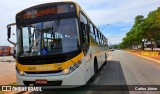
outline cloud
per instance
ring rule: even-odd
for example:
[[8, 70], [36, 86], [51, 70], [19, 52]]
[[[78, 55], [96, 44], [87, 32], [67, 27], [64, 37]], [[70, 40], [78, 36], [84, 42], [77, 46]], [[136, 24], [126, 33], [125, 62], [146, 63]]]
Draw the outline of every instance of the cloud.
[[99, 25], [100, 24], [115, 23], [119, 22], [126, 23], [133, 23], [134, 21], [134, 17], [138, 15], [142, 15], [146, 16], [150, 11], [154, 10], [159, 6], [160, 2], [159, 0], [148, 0], [146, 3], [146, 0], [128, 0], [130, 1], [122, 0], [117, 1], [119, 0], [114, 1], [114, 0], [112, 1], [110, 6], [106, 6], [99, 8], [95, 9], [91, 9], [87, 10], [88, 15], [93, 19], [94, 19], [95, 23]]
[[103, 34], [108, 38], [108, 42], [111, 44], [117, 44], [121, 43], [121, 42], [123, 38], [124, 36], [125, 38], [125, 33], [127, 32], [124, 32], [116, 35], [110, 34]]
[[[158, 6], [159, 8], [160, 0], [70, 0], [72, 1], [76, 1], [84, 10], [96, 25], [100, 26], [105, 25], [109, 23], [111, 27], [111, 25], [115, 25], [119, 26], [122, 25], [133, 24], [134, 20], [134, 17], [138, 15], [143, 15], [146, 17], [149, 12], [154, 10], [157, 9]], [[0, 0], [0, 5], [1, 3], [0, 10], [1, 15], [0, 19], [1, 23], [0, 24], [0, 41], [1, 39], [0, 45], [9, 45], [9, 44], [6, 39], [7, 39], [6, 32], [7, 31], [6, 26], [7, 24], [15, 22], [15, 17], [16, 13], [28, 7], [29, 7], [40, 4], [50, 2], [57, 2], [61, 0], [58, 0], [17, 0]], [[121, 28], [123, 29], [119, 29], [119, 31], [123, 30], [125, 27]], [[116, 41], [117, 39], [113, 40]], [[105, 32], [104, 34], [106, 34]]]

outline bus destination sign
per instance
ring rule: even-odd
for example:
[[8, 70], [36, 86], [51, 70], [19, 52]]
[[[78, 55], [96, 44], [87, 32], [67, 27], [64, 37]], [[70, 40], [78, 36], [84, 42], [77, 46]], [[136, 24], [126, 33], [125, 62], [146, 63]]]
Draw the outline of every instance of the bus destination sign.
[[19, 15], [21, 18], [22, 19], [29, 19], [37, 17], [39, 17], [52, 14], [58, 14], [63, 13], [74, 12], [75, 10], [73, 5], [71, 4], [65, 4], [63, 5], [59, 5], [48, 8], [38, 9], [34, 9], [28, 10]]

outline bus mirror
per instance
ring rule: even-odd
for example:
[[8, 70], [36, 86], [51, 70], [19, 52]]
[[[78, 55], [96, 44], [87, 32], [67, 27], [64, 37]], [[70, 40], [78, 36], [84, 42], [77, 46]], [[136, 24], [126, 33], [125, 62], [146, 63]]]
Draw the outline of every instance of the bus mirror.
[[13, 26], [17, 24], [15, 23], [11, 23], [13, 24], [8, 24], [7, 27], [7, 33], [8, 39], [11, 38], [11, 26]]
[[9, 42], [14, 45], [16, 45], [16, 43], [11, 41], [10, 42], [11, 34], [11, 26], [15, 26], [17, 24], [15, 23], [11, 23], [13, 24], [8, 24], [7, 27], [7, 35], [8, 39], [7, 37], [8, 42]]
[[11, 36], [11, 27], [8, 27], [7, 30], [7, 32], [8, 40]]

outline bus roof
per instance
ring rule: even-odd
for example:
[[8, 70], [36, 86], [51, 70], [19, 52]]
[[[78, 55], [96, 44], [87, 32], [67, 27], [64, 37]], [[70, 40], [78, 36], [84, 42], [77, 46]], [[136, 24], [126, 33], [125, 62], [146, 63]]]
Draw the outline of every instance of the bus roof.
[[78, 3], [77, 3], [73, 1], [59, 1], [57, 2], [43, 3], [44, 4], [35, 5], [31, 7], [25, 9], [17, 13], [16, 16], [21, 13], [25, 11], [29, 10], [33, 8], [43, 7], [44, 6], [56, 4], [70, 3], [71, 3], [75, 4], [77, 9], [78, 9], [78, 13], [81, 11], [86, 15], [90, 22], [91, 23], [92, 23], [97, 30], [105, 37], [103, 38], [107, 38], [101, 33], [103, 32], [100, 32], [100, 31], [93, 22], [87, 14], [86, 12], [85, 14], [85, 12]]
[[29, 7], [25, 9], [24, 9], [16, 14], [17, 15], [21, 13], [30, 9], [41, 7], [49, 5], [58, 4], [68, 3], [72, 3], [76, 5], [78, 5], [76, 2], [72, 1], [60, 1], [58, 2], [53, 2], [40, 4]]

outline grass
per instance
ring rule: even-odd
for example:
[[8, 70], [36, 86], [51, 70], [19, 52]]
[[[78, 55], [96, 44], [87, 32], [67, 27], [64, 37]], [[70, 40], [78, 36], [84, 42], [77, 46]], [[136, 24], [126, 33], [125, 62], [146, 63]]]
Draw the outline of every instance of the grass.
[[14, 83], [7, 84], [10, 85], [17, 85], [16, 82], [12, 82]]
[[0, 94], [4, 94], [5, 92], [4, 91], [0, 91]]

